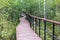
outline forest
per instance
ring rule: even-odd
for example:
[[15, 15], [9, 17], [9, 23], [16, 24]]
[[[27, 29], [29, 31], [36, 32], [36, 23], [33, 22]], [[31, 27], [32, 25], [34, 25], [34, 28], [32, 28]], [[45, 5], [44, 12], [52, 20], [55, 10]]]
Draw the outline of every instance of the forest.
[[[42, 17], [43, 19], [44, 15], [44, 0], [0, 0], [0, 40], [16, 40], [16, 26], [18, 25], [20, 16], [22, 12], [22, 10], [25, 10], [26, 12], [26, 14], [30, 14], [35, 16]], [[46, 18], [49, 19], [60, 22], [60, 0], [46, 0]], [[55, 31], [57, 32], [56, 35], [59, 39], [60, 38], [60, 29], [59, 29], [60, 27], [60, 26], [55, 28], [58, 30], [59, 30], [59, 31]], [[46, 40], [49, 40], [50, 39], [48, 35], [47, 37], [48, 39]], [[48, 26], [50, 26], [52, 25], [48, 23]], [[48, 30], [50, 31], [52, 30], [50, 30], [52, 27]], [[41, 25], [43, 25], [42, 23]], [[48, 27], [46, 28], [48, 29]], [[42, 31], [42, 33], [43, 33], [43, 32]], [[42, 35], [42, 37], [43, 37], [43, 36]]]

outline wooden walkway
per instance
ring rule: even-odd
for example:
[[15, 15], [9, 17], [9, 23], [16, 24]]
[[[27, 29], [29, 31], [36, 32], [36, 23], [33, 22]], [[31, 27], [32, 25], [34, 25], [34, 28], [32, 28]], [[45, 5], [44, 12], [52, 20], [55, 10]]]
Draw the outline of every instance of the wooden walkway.
[[20, 20], [20, 22], [16, 28], [16, 40], [41, 40], [41, 39], [30, 27], [30, 23], [28, 22], [29, 21], [24, 18], [26, 17], [21, 17]]

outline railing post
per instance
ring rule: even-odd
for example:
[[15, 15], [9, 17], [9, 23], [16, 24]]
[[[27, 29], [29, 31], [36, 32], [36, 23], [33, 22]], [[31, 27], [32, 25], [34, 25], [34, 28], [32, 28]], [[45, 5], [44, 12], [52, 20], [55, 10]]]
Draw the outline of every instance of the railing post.
[[32, 19], [34, 19], [33, 22], [34, 20], [33, 27], [34, 32], [35, 30], [35, 18]]
[[40, 18], [39, 20], [39, 38], [40, 36]]
[[37, 21], [35, 17], [35, 31], [37, 34]]
[[44, 19], [44, 40], [46, 40], [46, 21]]
[[52, 35], [52, 40], [55, 40], [54, 36], [55, 34], [55, 23], [53, 23], [53, 27], [52, 32], [53, 30]]

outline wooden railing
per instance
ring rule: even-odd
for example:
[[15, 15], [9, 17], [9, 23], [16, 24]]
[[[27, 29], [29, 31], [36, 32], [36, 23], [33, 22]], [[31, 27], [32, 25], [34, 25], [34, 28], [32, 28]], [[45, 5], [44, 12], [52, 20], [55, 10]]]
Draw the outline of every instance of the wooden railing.
[[[31, 25], [33, 29], [41, 37], [40, 35], [41, 35], [41, 25], [43, 21], [43, 25], [45, 26], [43, 27], [44, 29], [42, 29], [42, 30], [44, 30], [44, 34], [42, 34], [42, 35], [44, 35], [44, 37], [43, 40], [47, 40], [47, 34], [49, 34], [53, 38], [49, 40], [60, 40], [59, 38], [54, 34], [57, 33], [57, 32], [55, 32], [56, 30], [55, 30], [56, 28], [55, 27], [58, 27], [56, 25], [59, 25], [59, 26], [58, 26], [60, 28], [60, 22], [54, 21], [53, 20], [45, 19], [45, 18], [42, 18], [35, 16], [29, 14], [30, 17], [33, 18], [33, 21], [31, 22]], [[51, 33], [47, 30], [47, 26], [50, 23], [52, 24], [52, 28], [51, 28], [52, 29], [52, 33]], [[60, 32], [58, 28], [58, 32]], [[48, 24], [47, 24], [48, 21]], [[60, 36], [60, 33], [59, 36]], [[37, 28], [39, 28], [37, 29]], [[37, 30], [39, 30], [37, 31]], [[50, 27], [50, 26], [49, 26]]]

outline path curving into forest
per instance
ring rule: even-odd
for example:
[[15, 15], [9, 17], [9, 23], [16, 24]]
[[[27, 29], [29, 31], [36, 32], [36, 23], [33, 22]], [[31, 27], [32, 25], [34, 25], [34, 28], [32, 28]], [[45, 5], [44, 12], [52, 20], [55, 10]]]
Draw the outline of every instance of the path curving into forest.
[[41, 39], [32, 29], [31, 27], [30, 29], [30, 24], [28, 20], [26, 19], [24, 18], [26, 17], [21, 17], [20, 19], [20, 23], [17, 25], [16, 30], [16, 40], [41, 40]]

